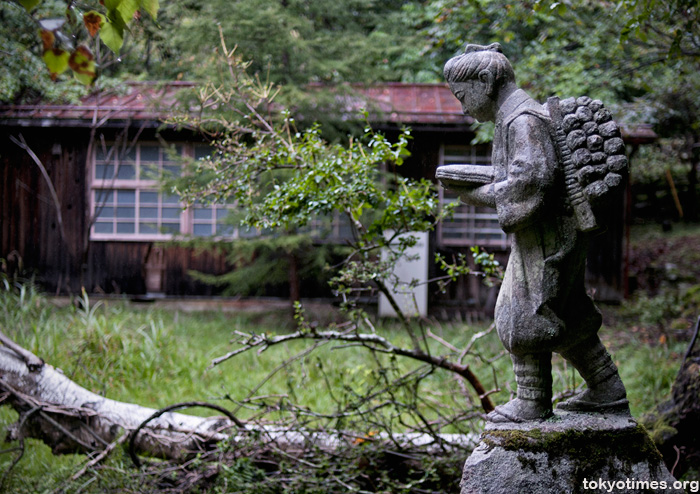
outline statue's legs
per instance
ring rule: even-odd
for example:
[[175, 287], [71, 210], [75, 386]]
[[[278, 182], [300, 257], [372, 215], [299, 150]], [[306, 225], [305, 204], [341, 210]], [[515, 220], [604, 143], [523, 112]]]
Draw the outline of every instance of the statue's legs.
[[556, 408], [569, 411], [590, 412], [602, 412], [606, 411], [625, 412], [629, 411], [625, 388], [621, 380], [616, 366], [606, 349], [596, 334], [571, 348], [561, 353], [578, 371], [586, 383], [587, 389], [566, 401], [559, 403]]
[[542, 353], [517, 355], [511, 354], [517, 387], [517, 397], [504, 405], [498, 407], [486, 417], [490, 422], [517, 422], [545, 418], [552, 414], [552, 386], [551, 363], [551, 351]]

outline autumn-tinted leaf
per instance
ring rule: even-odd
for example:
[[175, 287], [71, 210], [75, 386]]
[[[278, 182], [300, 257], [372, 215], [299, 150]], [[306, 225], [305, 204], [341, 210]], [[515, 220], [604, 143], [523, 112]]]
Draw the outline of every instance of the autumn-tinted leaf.
[[75, 78], [85, 85], [90, 85], [96, 77], [96, 66], [94, 60], [94, 55], [86, 46], [82, 45], [72, 52], [68, 61], [69, 67], [73, 70]]
[[83, 19], [84, 23], [90, 34], [93, 38], [99, 31], [102, 26], [106, 21], [106, 18], [101, 14], [95, 11], [91, 11], [84, 14]]
[[62, 49], [57, 48], [48, 50], [43, 54], [43, 59], [50, 72], [52, 80], [56, 79], [58, 75], [64, 72], [68, 69], [69, 61], [69, 53]]
[[124, 39], [124, 29], [117, 24], [107, 21], [100, 30], [100, 38], [110, 50], [116, 54], [118, 54], [123, 43]]
[[28, 11], [30, 11], [34, 9], [41, 1], [42, 0], [18, 0], [21, 5]]
[[70, 67], [73, 70], [77, 72], [86, 73], [85, 70], [89, 71], [89, 67], [94, 63], [94, 56], [90, 49], [84, 45], [80, 45], [71, 53], [69, 61]]
[[55, 40], [55, 36], [53, 32], [42, 28], [39, 32], [42, 42], [44, 51], [48, 50], [52, 48]]
[[156, 19], [159, 7], [159, 0], [138, 0], [139, 5], [141, 9], [145, 10], [153, 19]]

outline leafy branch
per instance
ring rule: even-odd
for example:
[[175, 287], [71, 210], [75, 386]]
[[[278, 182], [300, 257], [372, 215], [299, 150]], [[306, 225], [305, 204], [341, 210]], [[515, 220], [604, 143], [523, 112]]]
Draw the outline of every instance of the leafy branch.
[[55, 13], [54, 5], [42, 0], [16, 0], [37, 25], [43, 53], [42, 58], [54, 81], [70, 68], [75, 78], [85, 85], [91, 85], [96, 78], [98, 65], [95, 52], [91, 45], [98, 49], [100, 41], [114, 54], [119, 55], [126, 35], [132, 22], [139, 17], [142, 11], [147, 13], [155, 22], [159, 8], [159, 0], [107, 0], [96, 2], [76, 2], [72, 0], [66, 0], [62, 15]]
[[[451, 207], [441, 207], [433, 182], [408, 179], [395, 172], [409, 156], [410, 130], [404, 129], [393, 142], [372, 128], [364, 111], [365, 130], [360, 136], [350, 136], [343, 142], [327, 142], [318, 123], [298, 123], [292, 111], [274, 101], [281, 89], [249, 72], [250, 65], [235, 49], [228, 49], [222, 35], [220, 52], [222, 59], [216, 76], [182, 100], [184, 109], [167, 122], [199, 131], [214, 147], [210, 156], [188, 163], [187, 171], [165, 185], [190, 203], [234, 204], [243, 224], [264, 234], [253, 242], [258, 244], [268, 238], [307, 235], [322, 243], [335, 242], [344, 245], [344, 258], [332, 268], [334, 273], [329, 285], [340, 299], [345, 321], [322, 328], [307, 321], [302, 305], [295, 303], [296, 332], [274, 335], [237, 332], [236, 348], [211, 362], [213, 367], [254, 348], [260, 353], [293, 340], [311, 340], [312, 346], [293, 358], [303, 360], [319, 345], [332, 342], [337, 348], [363, 346], [377, 363], [376, 387], [356, 397], [352, 406], [341, 399], [338, 417], [344, 417], [348, 407], [367, 405], [378, 427], [389, 432], [398, 422], [409, 428], [420, 422], [422, 431], [434, 436], [433, 424], [421, 413], [420, 402], [438, 416], [442, 414], [419, 393], [420, 382], [437, 369], [448, 370], [474, 390], [483, 411], [493, 410], [490, 393], [464, 359], [468, 356], [481, 358], [472, 346], [488, 332], [476, 337], [462, 353], [429, 330], [424, 320], [401, 308], [395, 294], [410, 291], [419, 281], [400, 282], [394, 271], [397, 263], [410, 257], [410, 251], [419, 241], [415, 233], [429, 231], [453, 212]], [[397, 345], [376, 331], [358, 301], [364, 296], [383, 293], [397, 313], [400, 327], [410, 338], [410, 346]], [[472, 253], [478, 268], [470, 271], [465, 268], [466, 258], [442, 266], [451, 267], [442, 285], [464, 274], [482, 273], [490, 278], [498, 278], [500, 268], [492, 255], [476, 250]], [[378, 359], [387, 354], [391, 363], [396, 356], [421, 364], [419, 373], [408, 376], [394, 364]], [[333, 238], [327, 225], [341, 221], [345, 235]], [[431, 351], [437, 341], [447, 351], [442, 354]], [[377, 400], [393, 410], [376, 409]], [[440, 428], [453, 423], [451, 418], [443, 419]], [[412, 421], [405, 421], [404, 413], [411, 415]], [[356, 391], [345, 390], [354, 397]]]

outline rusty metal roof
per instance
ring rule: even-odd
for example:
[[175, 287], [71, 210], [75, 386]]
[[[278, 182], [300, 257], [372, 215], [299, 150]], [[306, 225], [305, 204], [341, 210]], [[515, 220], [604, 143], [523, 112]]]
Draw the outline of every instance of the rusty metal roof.
[[[195, 87], [191, 82], [138, 82], [129, 84], [125, 87], [91, 94], [75, 105], [34, 104], [30, 105], [0, 105], [0, 121], [6, 124], [13, 122], [18, 125], [47, 126], [62, 124], [89, 126], [92, 122], [125, 121], [158, 121], [164, 117], [175, 102], [178, 93], [184, 89]], [[363, 107], [371, 108], [376, 117], [384, 121], [393, 123], [436, 124], [468, 124], [474, 122], [471, 118], [463, 115], [459, 103], [450, 92], [446, 84], [421, 84], [384, 83], [368, 86], [355, 86], [355, 96], [341, 96], [346, 111], [353, 111]]]
[[375, 118], [391, 123], [412, 124], [470, 124], [474, 122], [473, 118], [463, 115], [460, 103], [453, 95], [446, 84], [381, 83], [357, 88], [360, 95], [366, 97], [370, 108], [380, 111]]
[[[50, 127], [59, 125], [65, 127], [115, 126], [130, 122], [158, 126], [176, 102], [178, 92], [195, 86], [193, 82], [131, 82], [123, 87], [90, 94], [78, 104], [70, 105], [37, 104], [31, 105], [0, 105], [0, 124], [10, 126]], [[459, 102], [453, 95], [446, 84], [379, 83], [366, 86], [354, 85], [355, 94], [341, 96], [344, 109], [348, 115], [363, 107], [370, 108], [373, 121], [395, 124], [418, 125], [469, 125], [475, 120], [464, 115]], [[653, 141], [657, 136], [649, 126], [629, 126], [622, 129], [626, 140], [640, 143]]]
[[193, 83], [185, 82], [171, 82], [165, 83], [147, 82], [130, 83], [123, 87], [92, 93], [81, 100], [79, 104], [58, 105], [54, 104], [34, 104], [0, 105], [0, 122], [6, 125], [33, 126], [91, 126], [95, 123], [108, 126], [110, 122], [122, 124], [127, 121], [150, 122], [157, 125], [167, 112], [175, 103], [177, 94], [183, 89], [193, 87]]

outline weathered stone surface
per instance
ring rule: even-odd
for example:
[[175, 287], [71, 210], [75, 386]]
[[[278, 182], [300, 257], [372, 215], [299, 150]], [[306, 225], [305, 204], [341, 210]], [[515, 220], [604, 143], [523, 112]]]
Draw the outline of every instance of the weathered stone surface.
[[[616, 366], [597, 335], [602, 317], [584, 288], [584, 274], [588, 237], [607, 213], [605, 203], [626, 178], [627, 162], [618, 126], [601, 102], [584, 96], [562, 100], [552, 97], [542, 106], [516, 85], [513, 69], [497, 42], [487, 46], [467, 44], [464, 53], [447, 61], [444, 75], [464, 110], [478, 120], [495, 122], [491, 167], [484, 179], [481, 169], [474, 175], [471, 165], [449, 165], [438, 168], [437, 176], [445, 186], [457, 191], [462, 201], [475, 206], [495, 208], [501, 228], [512, 235], [512, 248], [495, 309], [495, 323], [500, 340], [511, 355], [518, 396], [487, 414], [489, 423], [478, 446], [465, 464], [461, 494], [617, 492], [680, 492], [646, 431], [631, 419], [625, 390]], [[587, 388], [556, 406], [560, 413], [552, 413], [551, 352], [560, 353], [583, 377]]]
[[465, 464], [460, 494], [509, 494], [526, 493], [547, 494], [621, 492], [633, 494], [653, 492], [680, 493], [685, 492], [680, 488], [674, 488], [675, 480], [664, 465], [662, 458], [646, 431], [628, 415], [567, 413], [559, 413], [543, 422], [488, 424], [479, 444]]
[[471, 165], [447, 165], [439, 168], [436, 175], [443, 185], [456, 191], [463, 202], [476, 206], [496, 208], [500, 228], [512, 235], [511, 253], [495, 307], [495, 323], [499, 338], [512, 358], [518, 397], [488, 413], [487, 419], [493, 422], [516, 423], [538, 420], [552, 415], [551, 352], [558, 352], [581, 374], [588, 388], [557, 406], [569, 412], [606, 412], [628, 410], [626, 392], [615, 365], [597, 334], [602, 318], [585, 288], [584, 275], [589, 233], [600, 226], [592, 208], [605, 202], [610, 188], [621, 184], [622, 174], [607, 179], [608, 169], [588, 164], [602, 165], [608, 155], [619, 153], [623, 147], [622, 139], [615, 137], [605, 141], [599, 134], [587, 134], [612, 118], [606, 108], [587, 97], [562, 100], [551, 98], [542, 106], [516, 85], [513, 69], [498, 43], [485, 46], [468, 44], [464, 53], [450, 59], [445, 66], [445, 77], [465, 112], [480, 121], [495, 122], [491, 167], [486, 180], [475, 180]]

